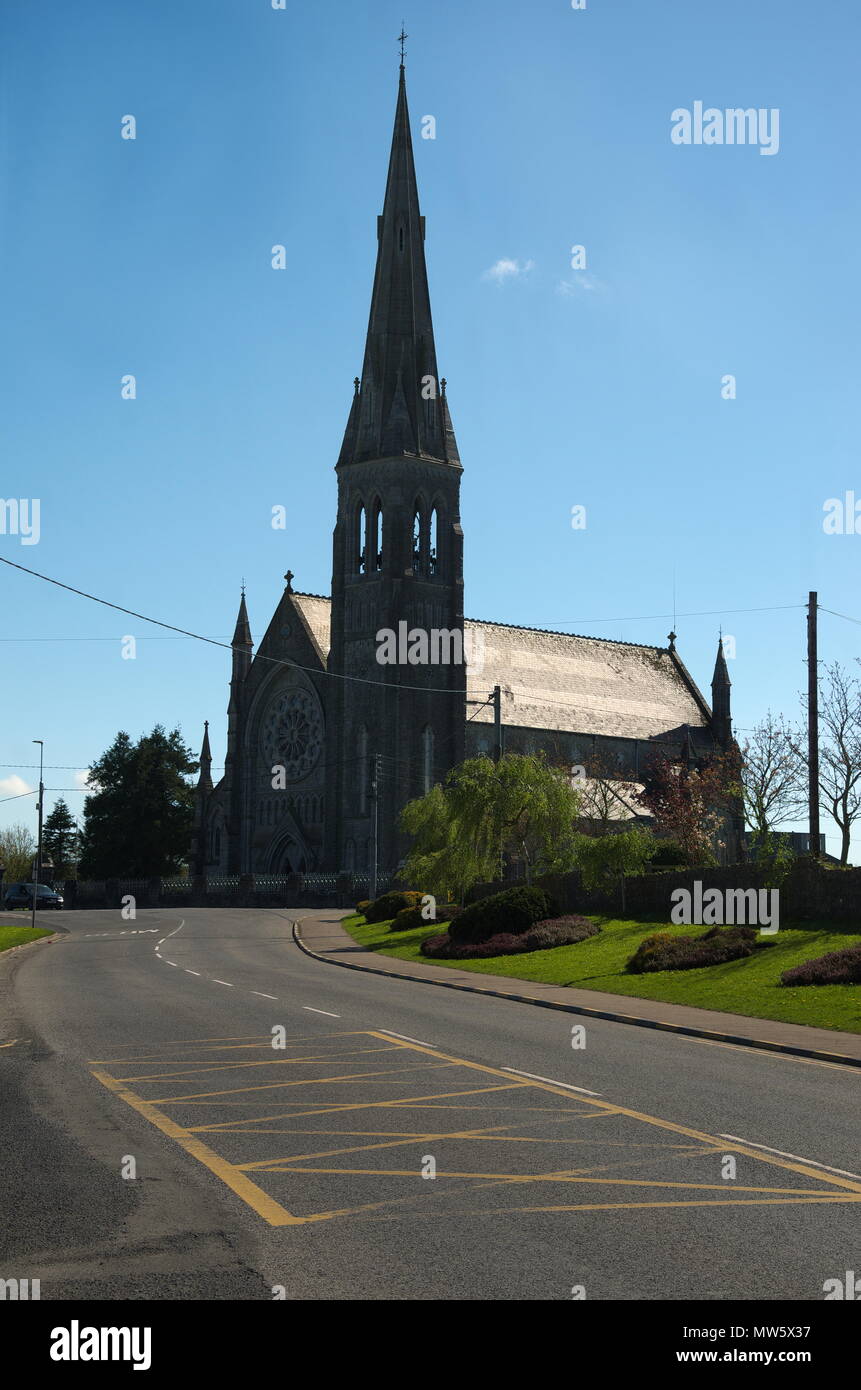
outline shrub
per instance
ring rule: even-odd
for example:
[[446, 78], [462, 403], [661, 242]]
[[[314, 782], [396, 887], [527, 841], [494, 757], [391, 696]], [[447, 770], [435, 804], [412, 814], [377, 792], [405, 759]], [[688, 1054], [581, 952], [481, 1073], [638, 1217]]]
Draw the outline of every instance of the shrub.
[[825, 985], [830, 984], [861, 984], [861, 944], [848, 948], [844, 948], [804, 962], [783, 972], [781, 976], [781, 985], [788, 986]]
[[626, 966], [628, 973], [645, 973], [668, 970], [684, 970], [719, 964], [752, 955], [755, 950], [774, 943], [757, 941], [756, 928], [747, 926], [734, 926], [726, 928], [714, 927], [700, 937], [672, 936], [667, 932], [656, 933], [643, 940]]
[[420, 892], [406, 891], [392, 891], [384, 894], [370, 903], [365, 913], [367, 923], [376, 923], [395, 917], [402, 909], [413, 906], [421, 901], [424, 895]]
[[356, 904], [356, 908], [355, 909], [357, 913], [364, 916], [368, 907], [371, 905], [370, 900], [362, 900]]
[[451, 933], [443, 933], [426, 939], [421, 946], [421, 953], [433, 959], [477, 959], [528, 952], [575, 944], [598, 933], [600, 928], [587, 918], [572, 915], [538, 922], [524, 932], [517, 933], [505, 932], [497, 933], [482, 941], [468, 942], [453, 940]]
[[456, 904], [437, 904], [435, 918], [423, 917], [421, 903], [401, 909], [396, 915], [390, 926], [391, 931], [403, 931], [417, 928], [426, 927], [435, 921], [441, 923], [450, 921], [462, 911]]
[[650, 864], [654, 867], [669, 867], [687, 865], [688, 857], [683, 848], [675, 841], [667, 840], [658, 842], [657, 847], [650, 857]]
[[540, 888], [529, 886], [519, 886], [477, 901], [465, 909], [452, 924], [451, 938], [459, 943], [477, 943], [499, 934], [520, 934], [536, 922], [553, 916], [556, 908], [548, 894]]

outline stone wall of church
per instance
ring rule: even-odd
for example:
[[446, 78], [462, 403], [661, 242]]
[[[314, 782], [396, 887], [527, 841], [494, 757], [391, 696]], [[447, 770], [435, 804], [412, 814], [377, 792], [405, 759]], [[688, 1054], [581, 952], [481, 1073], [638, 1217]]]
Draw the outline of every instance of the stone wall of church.
[[[598, 768], [605, 777], [615, 773], [623, 780], [642, 781], [650, 764], [662, 757], [677, 759], [680, 751], [681, 738], [672, 741], [626, 739], [548, 729], [503, 725], [503, 748], [505, 752], [524, 755], [544, 754], [553, 766]], [[466, 757], [493, 756], [495, 744], [494, 726], [489, 723], [472, 720], [466, 724]]]
[[249, 706], [244, 738], [245, 861], [248, 872], [277, 874], [318, 869], [324, 858], [326, 717], [323, 694], [306, 671], [274, 665], [262, 674]]

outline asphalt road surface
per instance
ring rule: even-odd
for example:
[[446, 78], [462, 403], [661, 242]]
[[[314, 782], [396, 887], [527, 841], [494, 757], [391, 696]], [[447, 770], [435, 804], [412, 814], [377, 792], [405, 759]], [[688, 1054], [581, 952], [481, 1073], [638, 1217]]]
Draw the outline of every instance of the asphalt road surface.
[[585, 1047], [571, 1047], [576, 1016], [342, 969], [306, 957], [291, 939], [291, 922], [309, 911], [141, 911], [133, 922], [114, 912], [56, 914], [68, 933], [61, 941], [0, 955], [0, 1277], [41, 1279], [41, 1299], [273, 1299], [390, 1299], [569, 1300], [582, 1288], [588, 1299], [823, 1300], [823, 1283], [858, 1268], [861, 1162], [858, 1152], [859, 1071], [600, 1021], [585, 1021]]

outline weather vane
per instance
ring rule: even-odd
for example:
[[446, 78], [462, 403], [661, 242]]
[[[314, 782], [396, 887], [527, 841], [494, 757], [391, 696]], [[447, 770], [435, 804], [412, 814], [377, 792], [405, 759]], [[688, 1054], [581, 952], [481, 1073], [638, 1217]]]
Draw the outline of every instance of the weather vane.
[[404, 25], [402, 20], [402, 28], [400, 36], [399, 34], [400, 49], [401, 67], [404, 67], [404, 60], [405, 52], [404, 45], [406, 40], [409, 36], [404, 31]]

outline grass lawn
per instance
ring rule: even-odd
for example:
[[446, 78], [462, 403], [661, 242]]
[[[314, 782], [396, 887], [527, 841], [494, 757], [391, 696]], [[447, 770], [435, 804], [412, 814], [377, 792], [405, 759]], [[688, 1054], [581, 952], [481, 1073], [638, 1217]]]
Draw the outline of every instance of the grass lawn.
[[50, 934], [52, 930], [37, 928], [33, 930], [29, 926], [11, 925], [5, 924], [0, 918], [0, 952]]
[[[780, 929], [776, 936], [765, 939], [773, 943], [751, 957], [710, 967], [683, 971], [628, 976], [623, 969], [642, 939], [659, 930], [675, 935], [697, 935], [706, 928], [669, 925], [665, 923], [591, 918], [603, 928], [600, 934], [581, 943], [534, 952], [473, 961], [432, 962], [465, 970], [696, 1006], [726, 1012], [852, 1032], [861, 1032], [861, 986], [837, 985], [784, 988], [779, 983], [781, 973], [792, 966], [830, 951], [861, 943], [861, 931], [816, 921]], [[401, 933], [390, 933], [388, 923], [366, 924], [363, 917], [352, 915], [341, 923], [360, 945], [404, 960], [431, 963], [419, 950], [422, 939], [443, 929], [435, 925]]]

